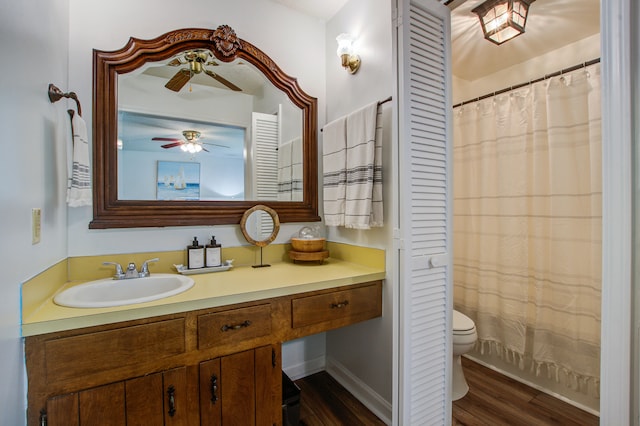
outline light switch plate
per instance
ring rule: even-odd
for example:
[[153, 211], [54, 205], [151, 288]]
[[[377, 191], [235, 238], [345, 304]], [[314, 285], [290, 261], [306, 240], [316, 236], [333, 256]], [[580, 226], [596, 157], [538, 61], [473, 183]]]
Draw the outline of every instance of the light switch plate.
[[32, 208], [32, 245], [38, 244], [41, 239], [41, 208]]

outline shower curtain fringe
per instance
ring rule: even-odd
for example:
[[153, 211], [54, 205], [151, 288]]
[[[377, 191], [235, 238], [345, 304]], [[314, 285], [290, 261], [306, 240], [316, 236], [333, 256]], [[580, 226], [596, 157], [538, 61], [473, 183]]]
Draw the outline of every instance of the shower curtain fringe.
[[549, 361], [539, 361], [533, 360], [528, 356], [505, 346], [499, 342], [490, 340], [479, 340], [476, 342], [474, 350], [482, 355], [494, 355], [506, 362], [516, 366], [523, 371], [529, 366], [529, 371], [537, 377], [541, 377], [546, 369], [547, 379], [563, 384], [568, 388], [590, 395], [596, 398], [600, 397], [599, 386], [600, 388], [600, 381], [598, 377], [578, 374], [565, 367], [561, 366]]

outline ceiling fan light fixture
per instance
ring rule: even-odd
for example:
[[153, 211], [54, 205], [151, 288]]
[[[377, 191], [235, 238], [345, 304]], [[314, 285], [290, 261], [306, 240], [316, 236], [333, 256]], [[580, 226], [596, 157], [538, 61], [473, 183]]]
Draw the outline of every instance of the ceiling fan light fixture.
[[485, 39], [499, 45], [525, 32], [525, 27], [528, 15], [529, 6], [536, 0], [487, 0], [473, 9], [472, 12], [478, 15], [481, 24]]
[[202, 147], [199, 143], [192, 142], [188, 142], [183, 144], [179, 147], [185, 152], [187, 152], [192, 154], [196, 153], [201, 152], [203, 148]]

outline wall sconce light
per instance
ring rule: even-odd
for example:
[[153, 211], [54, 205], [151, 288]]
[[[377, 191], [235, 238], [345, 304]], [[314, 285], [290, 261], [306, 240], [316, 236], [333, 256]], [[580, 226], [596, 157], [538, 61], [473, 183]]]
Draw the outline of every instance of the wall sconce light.
[[349, 71], [350, 74], [355, 74], [358, 70], [360, 66], [361, 61], [358, 55], [354, 53], [353, 46], [353, 37], [348, 34], [344, 33], [339, 35], [336, 39], [338, 44], [337, 54], [341, 59], [342, 66]]
[[529, 7], [535, 0], [488, 0], [473, 9], [472, 12], [477, 14], [479, 18], [485, 38], [495, 44], [499, 45], [525, 32], [525, 28]]

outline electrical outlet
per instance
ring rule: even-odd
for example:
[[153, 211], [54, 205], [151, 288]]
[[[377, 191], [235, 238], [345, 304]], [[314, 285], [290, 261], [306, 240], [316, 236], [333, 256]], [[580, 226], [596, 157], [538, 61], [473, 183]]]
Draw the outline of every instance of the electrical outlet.
[[32, 208], [32, 245], [38, 244], [41, 239], [41, 208]]

